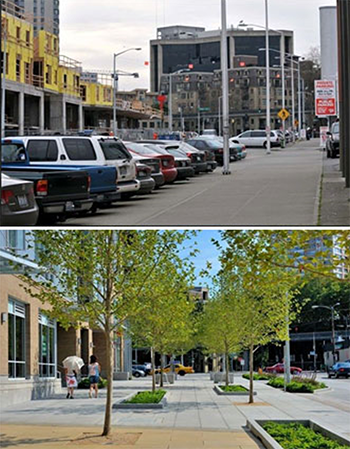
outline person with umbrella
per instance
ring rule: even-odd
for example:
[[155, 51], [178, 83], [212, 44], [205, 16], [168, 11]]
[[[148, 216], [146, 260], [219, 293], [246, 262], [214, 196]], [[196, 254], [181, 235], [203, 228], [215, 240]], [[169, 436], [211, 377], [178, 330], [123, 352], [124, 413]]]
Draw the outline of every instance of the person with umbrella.
[[80, 370], [85, 363], [82, 359], [76, 356], [70, 356], [63, 361], [63, 365], [65, 370], [65, 374], [67, 387], [67, 394], [66, 398], [74, 399], [74, 389], [78, 387], [77, 379], [77, 375]]

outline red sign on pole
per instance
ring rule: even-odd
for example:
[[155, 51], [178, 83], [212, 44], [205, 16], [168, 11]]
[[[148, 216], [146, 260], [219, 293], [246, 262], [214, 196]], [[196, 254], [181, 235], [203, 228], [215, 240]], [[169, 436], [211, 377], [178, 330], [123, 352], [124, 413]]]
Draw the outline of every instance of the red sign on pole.
[[327, 117], [337, 115], [336, 87], [334, 81], [319, 80], [315, 82], [315, 92], [316, 112], [316, 116], [321, 117]]

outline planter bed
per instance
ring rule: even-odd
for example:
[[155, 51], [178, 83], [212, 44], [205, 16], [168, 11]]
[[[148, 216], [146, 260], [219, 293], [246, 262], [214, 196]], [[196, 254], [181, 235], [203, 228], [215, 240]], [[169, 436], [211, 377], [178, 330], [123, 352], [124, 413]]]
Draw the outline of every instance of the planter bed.
[[266, 449], [332, 449], [346, 449], [350, 447], [350, 440], [331, 431], [309, 420], [272, 420], [247, 420], [247, 426], [256, 437], [262, 441]]
[[162, 390], [157, 390], [155, 394], [152, 394], [152, 392], [146, 391], [131, 394], [125, 398], [119, 401], [113, 405], [113, 409], [142, 409], [140, 410], [149, 409], [163, 409], [167, 403], [166, 396], [166, 391]]
[[[219, 386], [215, 385], [214, 387], [214, 391], [219, 395], [236, 396], [249, 396], [249, 390], [246, 388], [240, 385], [230, 385], [227, 387], [223, 385]], [[254, 396], [258, 393], [254, 392]], [[228, 391], [224, 391], [226, 390], [226, 387]]]
[[[267, 374], [262, 374], [254, 373], [253, 376], [253, 380], [256, 381], [268, 381], [275, 376]], [[249, 374], [243, 374], [243, 376], [242, 377], [247, 380], [250, 380], [250, 378]]]
[[[316, 391], [327, 389], [327, 386], [323, 383], [300, 382], [292, 380], [292, 382], [287, 385], [287, 392], [294, 393], [308, 393], [312, 394]], [[280, 377], [277, 377], [270, 380], [267, 385], [271, 386], [271, 387], [283, 389], [284, 387], [284, 379]]]

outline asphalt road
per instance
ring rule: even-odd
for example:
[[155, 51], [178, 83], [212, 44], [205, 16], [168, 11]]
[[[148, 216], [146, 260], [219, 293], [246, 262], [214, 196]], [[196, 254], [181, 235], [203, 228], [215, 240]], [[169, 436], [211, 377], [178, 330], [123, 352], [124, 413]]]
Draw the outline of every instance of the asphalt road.
[[283, 150], [275, 150], [268, 156], [263, 149], [248, 149], [248, 159], [231, 164], [232, 176], [223, 176], [219, 167], [214, 173], [200, 175], [188, 181], [180, 182], [170, 186], [166, 186], [146, 197], [136, 197], [129, 201], [119, 203], [111, 209], [98, 212], [95, 216], [70, 219], [64, 225], [71, 226], [232, 226], [238, 225], [265, 226], [281, 225], [290, 226], [318, 225], [319, 200], [323, 153], [319, 151], [318, 140], [301, 143]]
[[310, 399], [323, 403], [323, 404], [332, 406], [340, 410], [348, 412], [350, 415], [350, 379], [340, 378], [339, 379], [331, 378], [330, 380], [326, 374], [318, 374], [318, 380], [324, 383], [332, 389], [329, 392], [325, 392], [321, 394], [315, 395], [310, 396]]

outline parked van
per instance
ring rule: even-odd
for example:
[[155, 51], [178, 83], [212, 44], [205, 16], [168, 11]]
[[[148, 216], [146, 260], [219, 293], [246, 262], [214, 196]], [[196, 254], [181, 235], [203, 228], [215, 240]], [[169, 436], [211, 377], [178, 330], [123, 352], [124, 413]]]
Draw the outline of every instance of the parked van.
[[[255, 130], [251, 131], [246, 131], [239, 135], [230, 139], [230, 142], [238, 144], [242, 144], [248, 147], [260, 147], [267, 148], [267, 134], [265, 130]], [[271, 131], [271, 146], [274, 147], [280, 146], [281, 144], [280, 138], [277, 131]]]
[[57, 164], [65, 166], [79, 165], [82, 166], [112, 166], [116, 168], [117, 172], [117, 185], [119, 194], [128, 193], [132, 193], [136, 194], [140, 187], [140, 183], [136, 178], [136, 164], [132, 157], [124, 145], [120, 140], [112, 138], [95, 136], [91, 137], [51, 136], [32, 136], [22, 138], [26, 145], [31, 163], [39, 164], [52, 165]]

